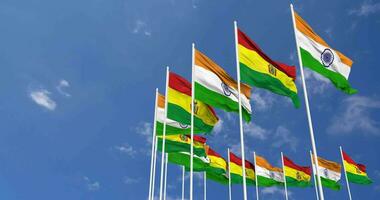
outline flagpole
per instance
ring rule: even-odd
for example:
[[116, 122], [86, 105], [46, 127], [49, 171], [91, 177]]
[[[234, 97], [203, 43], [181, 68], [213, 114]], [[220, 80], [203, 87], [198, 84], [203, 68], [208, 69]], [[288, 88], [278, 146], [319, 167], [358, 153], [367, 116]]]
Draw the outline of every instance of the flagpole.
[[163, 199], [166, 200], [167, 194], [166, 196], [167, 180], [167, 173], [168, 169], [167, 171], [168, 165], [168, 153], [165, 153], [165, 171], [164, 186], [164, 195]]
[[312, 166], [313, 174], [314, 185], [315, 185], [314, 187], [315, 189], [317, 200], [319, 200], [318, 190], [318, 186], [317, 181], [315, 175], [315, 171], [316, 171], [313, 164], [313, 159], [311, 149], [310, 152], [310, 157]]
[[161, 164], [160, 183], [160, 191], [159, 200], [162, 200], [163, 198], [162, 194], [163, 192], [164, 171], [165, 153], [165, 144], [166, 130], [167, 112], [168, 96], [168, 92], [169, 74], [169, 67], [167, 67], [166, 70], [166, 76], [165, 101], [165, 119], [163, 125], [163, 134], [162, 145], [161, 160]]
[[256, 192], [256, 200], [259, 200], [259, 196], [258, 183], [259, 185], [257, 177], [256, 164], [256, 153], [254, 152], [253, 151], [254, 155], [254, 160], [255, 174], [255, 180], [256, 184], [255, 182]]
[[194, 61], [195, 45], [196, 44], [192, 43], [192, 79], [191, 104], [191, 141], [190, 146], [191, 151], [190, 158], [190, 196], [190, 200], [193, 200], [193, 152], [194, 154], [193, 149], [194, 131], [194, 101], [195, 97], [194, 86], [194, 71], [195, 73], [194, 66]]
[[340, 145], [340, 152], [342, 160], [343, 167], [346, 181], [348, 193], [349, 195], [349, 200], [353, 200], [352, 199], [349, 183], [348, 181], [346, 169], [344, 164], [344, 160], [342, 148]]
[[228, 147], [228, 172], [229, 186], [229, 200], [232, 200], [232, 196], [231, 185], [231, 180], [230, 165], [230, 150]]
[[154, 118], [153, 126], [152, 141], [151, 158], [150, 172], [149, 187], [149, 195], [148, 199], [151, 199], [152, 193], [152, 181], [154, 174], [153, 176], [153, 171], [154, 155], [155, 144], [156, 126], [156, 118], [157, 110], [158, 88], [156, 88], [155, 93], [155, 101]]
[[288, 200], [288, 196], [287, 187], [286, 179], [284, 163], [283, 152], [281, 152], [281, 156], [283, 169], [283, 175], [284, 183], [285, 195], [285, 199]]
[[246, 177], [245, 170], [246, 172], [245, 161], [245, 155], [244, 140], [242, 115], [241, 100], [241, 95], [240, 76], [239, 58], [238, 55], [239, 55], [238, 50], [238, 40], [237, 23], [238, 22], [234, 21], [235, 45], [235, 50], [236, 62], [237, 74], [238, 90], [239, 110], [239, 122], [240, 126], [241, 152], [243, 163], [242, 161], [243, 177], [243, 194], [244, 200], [247, 200], [247, 190]]
[[155, 148], [154, 149], [154, 158], [153, 171], [152, 186], [151, 200], [155, 199], [154, 198], [155, 190], [155, 184], [156, 170], [157, 154], [157, 135], [154, 139]]
[[204, 179], [204, 200], [208, 199], [207, 198], [207, 184], [206, 186], [207, 182], [207, 175], [205, 170], [204, 172], [204, 177], [203, 175]]
[[185, 180], [185, 166], [182, 166], [182, 200], [184, 200], [184, 194], [185, 186], [184, 188]]
[[294, 32], [294, 36], [295, 38], [299, 64], [301, 73], [301, 78], [304, 92], [304, 96], [308, 121], [312, 146], [315, 164], [317, 169], [316, 171], [318, 184], [320, 195], [321, 200], [324, 200], [324, 196], [320, 178], [319, 173], [319, 165], [317, 159], [318, 156], [315, 141], [313, 128], [311, 115], [309, 105], [307, 90], [304, 75], [303, 68], [303, 64], [301, 58], [298, 41], [297, 42], [296, 30], [295, 19], [293, 6], [291, 3], [290, 5], [292, 16], [292, 20]]

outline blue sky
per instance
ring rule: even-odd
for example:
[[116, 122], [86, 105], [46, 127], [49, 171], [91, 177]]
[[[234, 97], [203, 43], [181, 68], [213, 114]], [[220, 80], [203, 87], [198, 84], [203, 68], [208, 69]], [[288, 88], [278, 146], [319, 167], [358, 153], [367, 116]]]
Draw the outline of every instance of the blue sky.
[[[81, 0], [52, 1], [46, 0], [1, 0], [0, 5], [0, 62], [2, 70], [0, 76], [0, 198], [10, 200], [39, 199], [73, 200], [80, 199], [145, 199], [148, 192], [150, 139], [154, 105], [154, 91], [157, 86], [164, 93], [165, 65], [189, 79], [191, 66], [191, 43], [195, 42], [198, 48], [236, 77], [233, 32], [233, 20], [274, 59], [298, 66], [288, 1], [239, 1], [233, 0], [213, 1], [195, 0], [177, 1]], [[354, 63], [350, 76], [350, 83], [360, 91], [356, 95], [348, 96], [337, 90], [326, 80], [308, 71], [306, 72], [318, 152], [324, 158], [339, 161], [339, 144], [355, 159], [367, 165], [368, 173], [375, 183], [367, 187], [351, 185], [353, 199], [376, 199], [380, 194], [380, 160], [378, 156], [380, 137], [380, 83], [377, 75], [380, 71], [378, 67], [380, 24], [380, 2], [372, 0], [335, 1], [321, 0], [293, 1], [297, 12], [332, 46], [353, 59]], [[294, 109], [289, 100], [259, 89], [253, 88], [252, 105], [255, 113], [251, 124], [245, 125], [246, 145], [246, 154], [251, 159], [254, 150], [275, 165], [279, 165], [281, 150], [298, 164], [309, 165], [310, 141], [301, 86], [297, 81], [302, 104], [300, 109]], [[239, 147], [238, 119], [236, 115], [218, 111], [221, 121], [212, 136], [208, 136], [208, 143], [226, 158], [228, 146], [236, 151]], [[180, 197], [180, 170], [178, 166], [169, 165], [168, 194], [171, 200]], [[208, 181], [208, 199], [227, 199], [227, 187]], [[291, 199], [314, 199], [314, 189], [290, 189]], [[260, 189], [261, 199], [282, 199], [282, 191], [278, 188]], [[345, 186], [338, 192], [325, 189], [325, 196], [329, 199], [347, 199]], [[202, 196], [201, 176], [197, 175], [195, 189], [197, 200]], [[233, 199], [241, 199], [241, 186], [233, 186]], [[249, 198], [254, 199], [254, 188], [249, 188]]]

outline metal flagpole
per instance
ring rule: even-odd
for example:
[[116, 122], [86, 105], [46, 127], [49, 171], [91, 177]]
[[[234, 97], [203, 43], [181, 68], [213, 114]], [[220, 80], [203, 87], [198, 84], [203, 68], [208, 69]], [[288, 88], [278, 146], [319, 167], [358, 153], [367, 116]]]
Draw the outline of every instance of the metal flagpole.
[[257, 177], [256, 164], [256, 154], [254, 151], [254, 160], [255, 174], [255, 179], [256, 193], [256, 200], [259, 200], [259, 196], [258, 183], [259, 185]]
[[184, 195], [185, 189], [184, 184], [185, 186], [185, 166], [182, 166], [182, 200], [184, 200]]
[[153, 199], [151, 198], [152, 194], [152, 180], [154, 175], [153, 172], [153, 166], [155, 157], [154, 154], [155, 145], [156, 127], [156, 118], [157, 110], [158, 88], [156, 88], [155, 95], [155, 101], [154, 118], [153, 126], [152, 141], [151, 158], [150, 174], [149, 185], [149, 195], [148, 199]]
[[151, 200], [155, 199], [154, 198], [155, 190], [155, 185], [156, 169], [157, 153], [157, 142], [158, 140], [156, 136], [154, 139], [155, 148], [154, 149], [154, 158], [153, 171], [152, 186]]
[[283, 169], [283, 175], [284, 183], [285, 195], [285, 199], [288, 200], [288, 198], [287, 186], [286, 179], [285, 170], [284, 163], [283, 152], [281, 152], [281, 156]]
[[313, 161], [312, 151], [310, 149], [310, 157], [312, 165], [313, 174], [313, 178], [315, 186], [314, 189], [315, 187], [315, 189], [317, 200], [319, 200], [318, 190], [318, 186], [316, 178], [315, 174], [316, 176], [315, 170], [316, 172], [316, 170], [314, 166]]
[[192, 97], [191, 104], [191, 140], [190, 147], [191, 145], [190, 164], [190, 200], [193, 200], [193, 152], [194, 154], [193, 149], [194, 131], [194, 101], [195, 97], [194, 88], [194, 61], [195, 45], [196, 44], [192, 43], [192, 86], [191, 99]]
[[352, 199], [349, 183], [348, 181], [346, 169], [344, 164], [344, 160], [342, 148], [340, 145], [340, 152], [342, 160], [343, 168], [345, 176], [347, 187], [348, 192], [349, 196], [349, 199], [352, 200]]
[[166, 200], [166, 195], [167, 197], [166, 193], [167, 189], [166, 191], [167, 185], [167, 173], [168, 169], [167, 171], [168, 165], [168, 153], [165, 153], [165, 171], [164, 186], [164, 195], [163, 199]]
[[204, 200], [208, 199], [207, 198], [207, 184], [206, 186], [207, 182], [207, 175], [205, 170], [204, 172], [204, 177], [203, 175], [204, 179]]
[[240, 126], [241, 152], [242, 157], [243, 181], [243, 192], [244, 200], [247, 200], [247, 190], [246, 177], [245, 170], [246, 172], [245, 161], [245, 152], [244, 143], [243, 124], [242, 113], [241, 96], [240, 77], [239, 57], [238, 46], [238, 40], [237, 23], [238, 22], [234, 21], [235, 45], [235, 50], [236, 62], [237, 74], [238, 90], [239, 110], [239, 122]]
[[166, 72], [166, 76], [165, 101], [165, 119], [163, 125], [163, 134], [162, 145], [161, 160], [161, 164], [160, 183], [160, 191], [159, 200], [162, 200], [163, 198], [163, 194], [162, 196], [163, 190], [164, 173], [165, 153], [165, 146], [166, 128], [167, 110], [168, 99], [167, 101], [168, 93], [169, 73], [169, 67], [167, 67]]
[[228, 172], [229, 186], [229, 200], [232, 200], [232, 196], [231, 185], [231, 180], [230, 165], [230, 150], [228, 147]]
[[[315, 163], [317, 170], [316, 169], [317, 179], [318, 183], [322, 183], [321, 182], [319, 174], [319, 165], [317, 161], [318, 154], [317, 153], [316, 145], [315, 141], [313, 128], [311, 115], [309, 105], [307, 90], [304, 75], [303, 68], [303, 64], [301, 58], [298, 41], [297, 40], [296, 29], [294, 12], [292, 3], [290, 5], [292, 16], [292, 18], [294, 33], [296, 44], [297, 51], [301, 74], [302, 83], [304, 92], [304, 96], [308, 121], [312, 146], [312, 147]], [[321, 184], [318, 184], [320, 195], [321, 200], [324, 200], [323, 190]]]

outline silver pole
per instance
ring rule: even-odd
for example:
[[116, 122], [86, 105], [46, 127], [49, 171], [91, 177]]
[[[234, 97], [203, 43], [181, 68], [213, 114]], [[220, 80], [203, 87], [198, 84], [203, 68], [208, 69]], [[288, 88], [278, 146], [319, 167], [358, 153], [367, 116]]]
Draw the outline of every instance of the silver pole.
[[283, 169], [284, 186], [285, 192], [285, 199], [288, 200], [287, 184], [286, 181], [285, 168], [284, 163], [283, 152], [281, 152], [281, 156]]
[[346, 181], [347, 188], [349, 197], [349, 200], [352, 200], [351, 192], [350, 190], [350, 186], [348, 181], [347, 174], [344, 163], [344, 160], [342, 148], [340, 145], [340, 152], [342, 160], [343, 167]]
[[312, 151], [310, 151], [310, 157], [312, 165], [313, 175], [314, 184], [315, 186], [314, 185], [316, 195], [316, 199], [319, 200], [318, 187], [318, 186], [316, 178], [316, 174], [315, 172], [316, 170], [314, 166], [313, 161]]
[[190, 196], [190, 200], [193, 200], [193, 158], [194, 152], [193, 148], [194, 132], [194, 102], [195, 98], [194, 77], [194, 71], [195, 73], [194, 66], [194, 61], [195, 45], [196, 44], [192, 43], [192, 79], [191, 84], [192, 82], [192, 86], [191, 91], [192, 89], [191, 98], [192, 98], [191, 103], [191, 142], [190, 146], [191, 151], [190, 158]]
[[156, 118], [157, 110], [158, 88], [156, 88], [155, 93], [155, 102], [154, 119], [153, 126], [152, 141], [151, 158], [150, 172], [149, 187], [149, 195], [148, 199], [152, 200], [151, 196], [152, 196], [152, 189], [153, 185], [152, 187], [153, 182], [152, 182], [154, 174], [153, 173], [153, 166], [155, 157], [154, 153], [155, 145], [156, 127]]
[[230, 150], [228, 147], [228, 171], [229, 185], [229, 200], [232, 200], [232, 195], [231, 184], [231, 180], [230, 165]]

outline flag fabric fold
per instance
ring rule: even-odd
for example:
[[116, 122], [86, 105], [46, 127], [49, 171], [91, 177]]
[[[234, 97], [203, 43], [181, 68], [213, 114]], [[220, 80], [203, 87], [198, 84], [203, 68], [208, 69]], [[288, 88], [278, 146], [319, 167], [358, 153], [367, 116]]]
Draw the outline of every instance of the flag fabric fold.
[[366, 166], [361, 164], [356, 163], [354, 160], [343, 151], [342, 150], [343, 157], [344, 167], [347, 174], [347, 178], [349, 182], [359, 184], [371, 184], [372, 182], [371, 178], [370, 180], [369, 178], [366, 171]]
[[[234, 184], [242, 184], [243, 182], [243, 174], [242, 159], [237, 156], [231, 152], [230, 153], [230, 163], [229, 161], [231, 183]], [[250, 162], [246, 160], [245, 163], [246, 181], [247, 185], [254, 185], [255, 183], [255, 170], [254, 165]]]
[[269, 187], [278, 185], [282, 186], [284, 183], [283, 171], [282, 169], [277, 167], [273, 167], [265, 158], [256, 155], [256, 165], [255, 167], [257, 175], [257, 181], [258, 186], [265, 187]]
[[[340, 190], [341, 188], [341, 184], [340, 186], [339, 182], [341, 178], [341, 165], [338, 163], [331, 161], [318, 157], [318, 172], [321, 179], [322, 186], [329, 188], [333, 190]], [[314, 164], [314, 158], [313, 161], [313, 165], [314, 169], [316, 169], [316, 167]], [[313, 170], [313, 171], [317, 171], [315, 170]]]
[[307, 187], [311, 186], [311, 167], [304, 166], [300, 166], [296, 164], [286, 156], [283, 156], [284, 164], [284, 170], [287, 186], [300, 187]]
[[[165, 152], [167, 153], [171, 153], [186, 152], [190, 153], [191, 141], [191, 140], [190, 136], [186, 135], [167, 135], [169, 136], [165, 136]], [[193, 144], [194, 154], [200, 156], [206, 156], [205, 146], [206, 138], [200, 136], [194, 135], [194, 139]], [[162, 152], [162, 140], [163, 136], [157, 136], [158, 140], [157, 141], [157, 149]]]
[[229, 182], [228, 177], [226, 173], [227, 169], [227, 163], [225, 159], [219, 154], [212, 149], [210, 147], [206, 146], [207, 156], [209, 158], [210, 162], [209, 166], [206, 171], [207, 175], [207, 179], [209, 179], [225, 185], [227, 185]]

